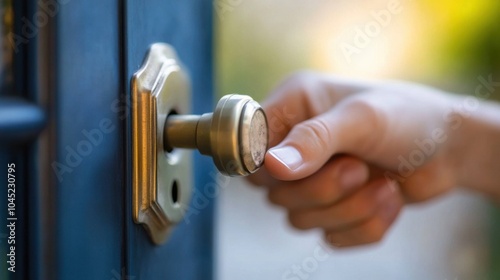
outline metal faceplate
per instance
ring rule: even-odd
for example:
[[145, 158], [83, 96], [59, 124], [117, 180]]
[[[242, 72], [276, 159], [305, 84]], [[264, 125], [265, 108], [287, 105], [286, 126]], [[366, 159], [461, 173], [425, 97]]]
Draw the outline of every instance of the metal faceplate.
[[189, 114], [191, 100], [189, 80], [173, 48], [167, 44], [157, 43], [152, 45], [141, 68], [134, 75], [131, 82], [133, 119], [132, 123], [133, 177], [133, 217], [135, 222], [143, 224], [147, 230], [155, 244], [161, 244], [166, 241], [173, 226], [181, 220], [188, 207], [192, 190], [192, 160], [191, 151], [184, 149], [175, 149], [167, 151], [164, 144], [164, 128], [168, 114]]

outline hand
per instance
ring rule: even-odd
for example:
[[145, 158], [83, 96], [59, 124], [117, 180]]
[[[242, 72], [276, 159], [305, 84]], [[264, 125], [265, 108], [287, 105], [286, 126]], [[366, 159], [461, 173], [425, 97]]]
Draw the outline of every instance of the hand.
[[461, 159], [456, 151], [455, 130], [461, 125], [462, 114], [453, 109], [457, 98], [434, 89], [408, 83], [390, 82], [364, 82], [316, 73], [307, 72], [294, 75], [277, 88], [263, 105], [269, 122], [271, 148], [266, 155], [264, 168], [249, 178], [253, 183], [268, 186], [270, 201], [287, 209], [291, 224], [300, 229], [322, 228], [327, 240], [334, 246], [343, 247], [371, 243], [381, 240], [405, 203], [427, 200], [452, 189], [457, 183], [457, 166]]

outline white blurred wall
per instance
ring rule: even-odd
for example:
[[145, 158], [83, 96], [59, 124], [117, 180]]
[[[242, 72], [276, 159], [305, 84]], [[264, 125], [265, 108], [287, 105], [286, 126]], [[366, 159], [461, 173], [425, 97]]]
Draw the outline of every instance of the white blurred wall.
[[[325, 279], [413, 280], [444, 280], [481, 279], [481, 273], [488, 260], [487, 242], [488, 226], [487, 203], [480, 197], [470, 193], [456, 192], [428, 203], [409, 207], [404, 211], [384, 240], [380, 244], [353, 249], [333, 250], [325, 251], [319, 232], [298, 232], [288, 226], [284, 212], [280, 209], [268, 204], [265, 194], [262, 190], [247, 185], [241, 179], [231, 179], [231, 183], [223, 189], [218, 199], [216, 232], [217, 272], [216, 280], [238, 280]], [[295, 265], [299, 266], [304, 274], [300, 276], [287, 273]]]

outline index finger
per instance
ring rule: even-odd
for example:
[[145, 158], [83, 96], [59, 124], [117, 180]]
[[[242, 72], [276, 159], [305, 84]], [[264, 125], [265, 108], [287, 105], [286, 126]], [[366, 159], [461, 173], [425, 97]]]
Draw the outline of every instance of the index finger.
[[358, 80], [334, 76], [326, 74], [307, 71], [294, 74], [273, 91], [267, 100], [263, 102], [262, 106], [267, 116], [269, 128], [269, 141], [270, 147], [273, 147], [282, 141], [294, 126], [299, 123], [328, 111], [333, 106], [341, 100], [351, 94], [364, 90], [371, 85], [368, 83], [361, 83]]

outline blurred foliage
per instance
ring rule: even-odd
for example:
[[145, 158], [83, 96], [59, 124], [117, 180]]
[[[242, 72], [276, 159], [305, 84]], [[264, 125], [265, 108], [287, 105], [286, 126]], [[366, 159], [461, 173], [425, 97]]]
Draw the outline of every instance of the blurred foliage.
[[[500, 1], [494, 0], [455, 1], [447, 0], [434, 1], [430, 0], [420, 1], [424, 15], [428, 15], [422, 21], [429, 33], [428, 36], [432, 45], [428, 51], [428, 59], [433, 61], [436, 70], [431, 74], [438, 78], [446, 76], [454, 83], [456, 88], [467, 85], [462, 84], [464, 80], [474, 87], [477, 82], [473, 79], [479, 75], [486, 76], [493, 75], [495, 81], [500, 80]], [[493, 96], [497, 101], [500, 95], [497, 91]]]
[[[311, 0], [307, 2], [284, 0], [265, 1], [259, 0], [244, 0], [238, 1], [218, 0], [223, 3], [236, 3], [217, 17], [216, 50], [218, 95], [234, 92], [249, 94], [261, 100], [286, 74], [304, 68], [311, 68], [338, 74], [375, 78], [407, 79], [426, 83], [456, 92], [472, 92], [477, 84], [477, 77], [493, 74], [496, 80], [500, 80], [500, 0], [464, 0], [460, 1], [442, 0], [400, 1], [404, 12], [394, 16], [390, 25], [384, 29], [363, 52], [357, 63], [338, 63], [340, 49], [331, 46], [347, 40], [339, 33], [354, 34], [354, 27], [361, 27], [372, 18], [371, 13], [386, 7], [389, 0], [367, 0], [351, 1]], [[493, 98], [498, 98], [499, 94], [495, 93]]]

